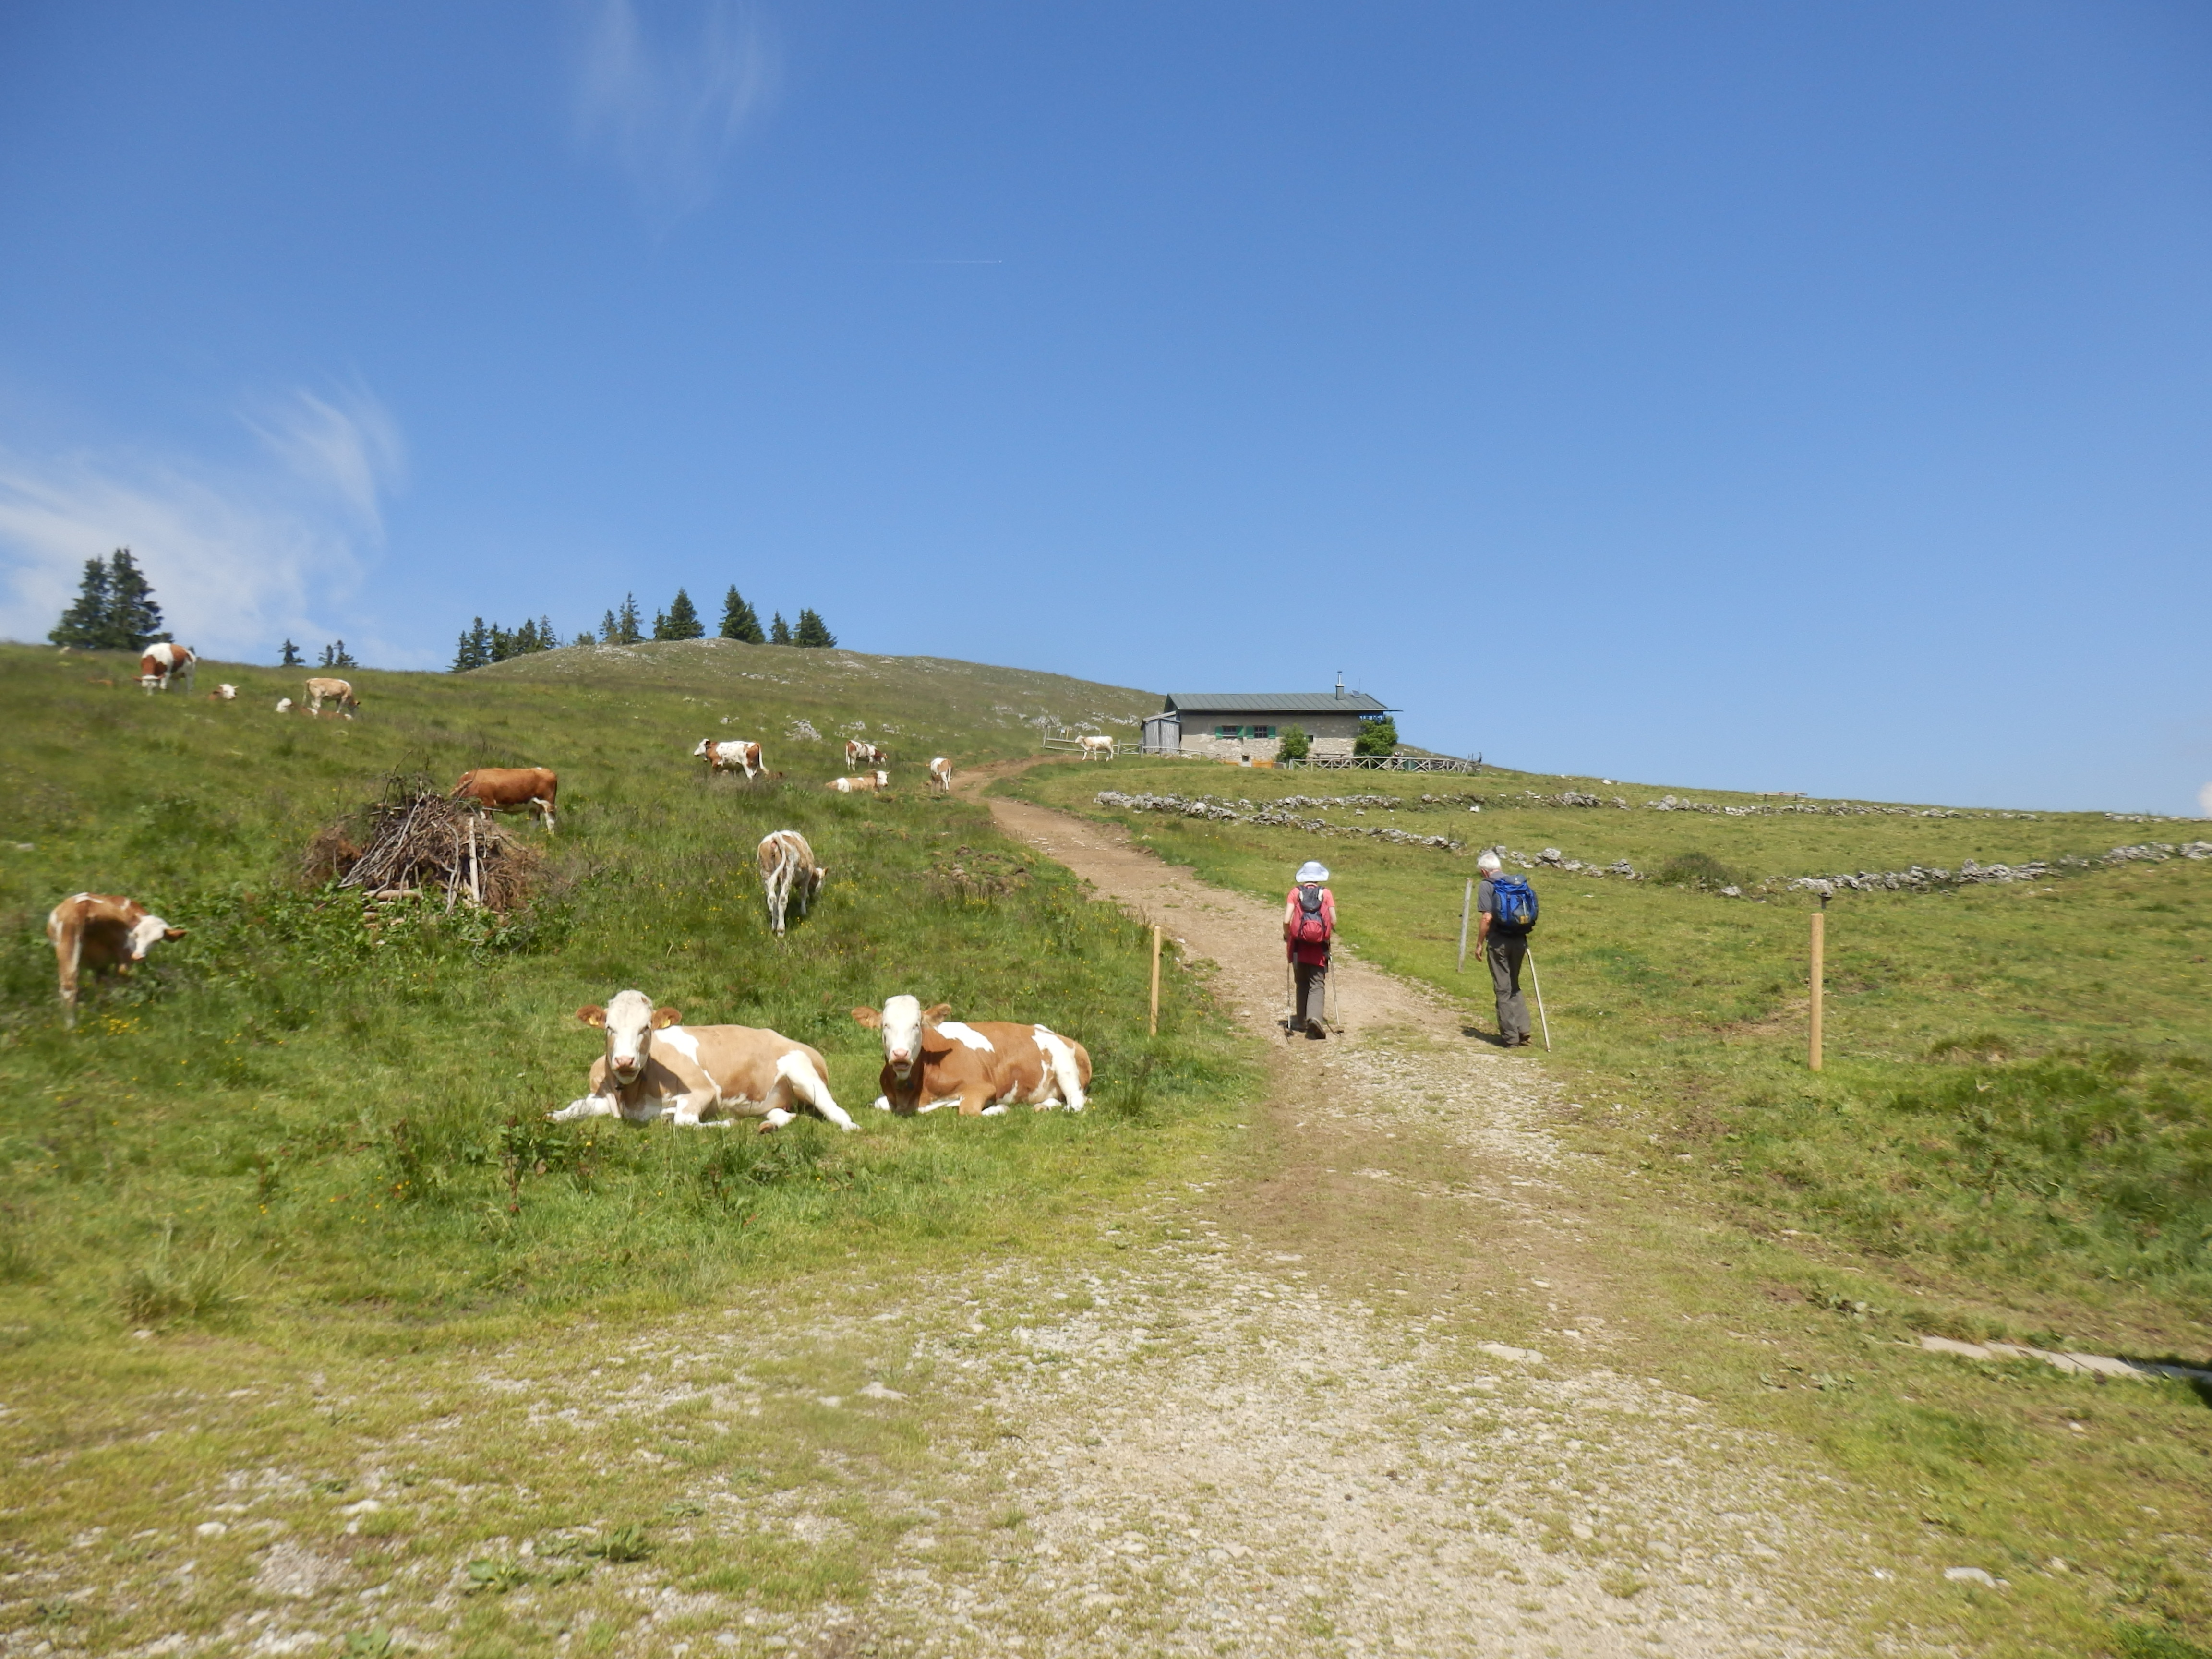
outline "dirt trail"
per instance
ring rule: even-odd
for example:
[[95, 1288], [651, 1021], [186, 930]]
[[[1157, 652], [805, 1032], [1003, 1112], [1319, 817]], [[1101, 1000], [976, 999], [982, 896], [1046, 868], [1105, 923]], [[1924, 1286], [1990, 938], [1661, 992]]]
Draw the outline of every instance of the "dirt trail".
[[[1122, 1267], [1068, 1276], [1006, 1266], [969, 1283], [969, 1306], [1023, 1309], [1000, 1341], [981, 1323], [915, 1350], [989, 1406], [1014, 1449], [977, 1475], [976, 1502], [1015, 1499], [1033, 1541], [1000, 1572], [954, 1577], [921, 1568], [876, 1583], [867, 1622], [922, 1651], [1068, 1654], [1804, 1655], [1862, 1650], [1844, 1622], [1855, 1599], [1814, 1521], [1819, 1476], [1779, 1468], [1772, 1447], [1717, 1423], [1702, 1404], [1608, 1364], [1636, 1302], [1594, 1248], [1546, 1114], [1541, 1072], [1467, 1035], [1455, 1011], [1356, 961], [1340, 961], [1343, 1034], [1331, 1042], [1278, 1041], [1270, 1099], [1254, 1129], [1251, 1177], [1197, 1185], [1116, 1229]], [[1172, 870], [1115, 831], [1025, 804], [993, 799], [999, 823], [1216, 963], [1233, 1005], [1255, 1028], [1273, 1032], [1283, 998], [1279, 926], [1271, 907]]]

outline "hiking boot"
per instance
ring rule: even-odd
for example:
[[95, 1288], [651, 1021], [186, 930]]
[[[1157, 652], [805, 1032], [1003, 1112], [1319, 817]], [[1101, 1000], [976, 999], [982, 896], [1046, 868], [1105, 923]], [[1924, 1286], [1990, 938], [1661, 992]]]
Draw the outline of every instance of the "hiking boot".
[[1519, 1037], [1515, 1046], [1522, 1047], [1531, 1046], [1534, 1041], [1532, 1033], [1523, 1032]]
[[1317, 1022], [1309, 1022], [1305, 1030], [1305, 1035], [1311, 1040], [1325, 1040], [1328, 1035], [1325, 1027]]

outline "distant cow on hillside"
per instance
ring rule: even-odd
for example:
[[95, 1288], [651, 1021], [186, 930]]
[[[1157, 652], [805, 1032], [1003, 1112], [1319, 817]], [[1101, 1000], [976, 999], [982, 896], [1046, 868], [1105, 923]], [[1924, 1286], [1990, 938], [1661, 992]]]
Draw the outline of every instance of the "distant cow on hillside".
[[486, 769], [471, 769], [459, 780], [451, 793], [451, 799], [471, 799], [488, 811], [534, 810], [540, 814], [548, 834], [555, 832], [555, 811], [558, 785], [556, 772], [544, 768]]
[[228, 683], [219, 684], [210, 695], [210, 700], [223, 702], [235, 701], [238, 694], [238, 686]]
[[338, 678], [317, 677], [309, 678], [306, 683], [307, 696], [307, 709], [311, 715], [320, 716], [324, 702], [327, 699], [332, 702], [336, 712], [349, 720], [352, 717], [350, 710], [360, 707], [360, 701], [348, 681]]
[[937, 757], [928, 763], [928, 785], [940, 789], [946, 794], [951, 793], [952, 784], [952, 767], [948, 757]]
[[142, 654], [140, 684], [148, 693], [167, 690], [173, 680], [181, 675], [187, 692], [192, 689], [198, 658], [191, 648], [167, 641], [158, 641], [145, 647]]
[[1094, 758], [1111, 760], [1117, 756], [1117, 740], [1110, 735], [1085, 735], [1079, 738], [1082, 757], [1086, 761]]
[[184, 938], [185, 930], [174, 927], [131, 898], [82, 892], [64, 900], [51, 911], [46, 930], [56, 952], [60, 993], [67, 1023], [75, 1024], [82, 971], [110, 969], [119, 974], [144, 959], [154, 943]]
[[795, 894], [803, 916], [807, 915], [811, 898], [818, 894], [828, 873], [817, 861], [810, 845], [799, 831], [786, 829], [770, 833], [757, 844], [757, 861], [774, 933], [780, 937], [785, 933], [787, 903]]
[[871, 774], [841, 777], [830, 781], [826, 786], [830, 790], [847, 793], [879, 791], [889, 788], [890, 781], [888, 772], [879, 769]]
[[705, 759], [709, 780], [716, 771], [741, 771], [749, 782], [761, 775], [764, 766], [761, 744], [757, 742], [740, 740], [719, 740], [711, 738], [703, 738], [692, 752], [693, 757]]
[[887, 753], [877, 745], [857, 738], [848, 738], [845, 744], [846, 763], [849, 769], [861, 766], [880, 766], [888, 760]]

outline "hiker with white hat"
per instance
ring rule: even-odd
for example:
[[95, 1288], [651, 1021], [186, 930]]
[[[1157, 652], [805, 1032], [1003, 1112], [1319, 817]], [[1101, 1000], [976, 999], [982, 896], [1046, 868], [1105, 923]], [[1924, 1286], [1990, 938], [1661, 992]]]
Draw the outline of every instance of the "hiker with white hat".
[[1334, 897], [1326, 886], [1330, 872], [1317, 861], [1310, 860], [1298, 868], [1287, 899], [1283, 927], [1286, 951], [1295, 977], [1295, 1008], [1289, 1029], [1293, 1035], [1302, 1030], [1310, 1039], [1323, 1039], [1328, 1035], [1319, 1013], [1324, 994], [1335, 918]]
[[1496, 850], [1486, 850], [1479, 856], [1478, 947], [1489, 965], [1493, 981], [1500, 1044], [1509, 1048], [1527, 1046], [1533, 1041], [1526, 1004], [1518, 981], [1527, 957], [1528, 937], [1537, 919], [1537, 899], [1527, 881], [1504, 874], [1501, 859]]

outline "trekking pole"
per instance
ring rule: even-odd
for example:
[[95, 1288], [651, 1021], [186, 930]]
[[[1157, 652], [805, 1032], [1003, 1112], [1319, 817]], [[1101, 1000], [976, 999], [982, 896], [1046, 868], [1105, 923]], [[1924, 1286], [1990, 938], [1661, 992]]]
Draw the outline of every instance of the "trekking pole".
[[1459, 937], [1458, 962], [1457, 972], [1464, 973], [1467, 952], [1469, 918], [1474, 883], [1470, 878], [1467, 884], [1463, 902], [1462, 922]]
[[1553, 1050], [1548, 1031], [1548, 1024], [1540, 992], [1540, 980], [1536, 969], [1535, 960], [1532, 951], [1526, 953], [1525, 958], [1529, 968], [1532, 984], [1538, 1005], [1540, 1018], [1544, 1035], [1544, 1045], [1547, 1052]]

